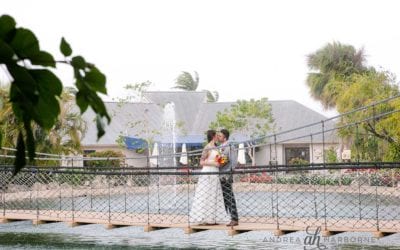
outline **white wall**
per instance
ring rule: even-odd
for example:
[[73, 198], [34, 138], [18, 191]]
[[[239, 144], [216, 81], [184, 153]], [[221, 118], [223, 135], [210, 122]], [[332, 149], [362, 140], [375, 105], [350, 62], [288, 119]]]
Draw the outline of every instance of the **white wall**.
[[[256, 165], [268, 165], [272, 161], [276, 160], [275, 157], [275, 145], [269, 145], [265, 146], [262, 146], [258, 152], [256, 152], [256, 158], [255, 156]], [[309, 145], [310, 149], [310, 162], [317, 163], [323, 163], [323, 154], [322, 156], [323, 148], [323, 143], [317, 144]], [[281, 145], [276, 145], [276, 149], [277, 153], [276, 153], [278, 164], [280, 165], [285, 163], [285, 156], [284, 145], [280, 144]], [[325, 151], [333, 147], [337, 151], [337, 155], [338, 159], [340, 159], [338, 150], [339, 144], [325, 144]], [[295, 146], [293, 143], [291, 146]]]
[[275, 145], [266, 145], [268, 146], [264, 146], [260, 147], [258, 152], [256, 152], [256, 156], [255, 159], [256, 165], [269, 165], [271, 160], [272, 161], [277, 161], [277, 164], [283, 164], [283, 146], [281, 145], [276, 145], [276, 154], [275, 151]]
[[[338, 153], [338, 149], [339, 145], [337, 144], [325, 144], [325, 147], [323, 147], [323, 144], [313, 144], [312, 149], [313, 149], [313, 153], [311, 155], [311, 145], [310, 147], [310, 161], [314, 163], [323, 163], [323, 149], [328, 150], [332, 148], [335, 150], [336, 154], [338, 160], [340, 160], [339, 154]], [[313, 159], [311, 159], [312, 156]]]

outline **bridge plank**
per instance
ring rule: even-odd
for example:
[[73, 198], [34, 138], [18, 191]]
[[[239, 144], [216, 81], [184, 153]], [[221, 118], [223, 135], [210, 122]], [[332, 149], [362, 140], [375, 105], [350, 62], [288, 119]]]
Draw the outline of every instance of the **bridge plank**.
[[224, 224], [212, 226], [196, 225], [188, 223], [188, 215], [171, 214], [167, 215], [157, 214], [125, 213], [91, 212], [93, 211], [70, 211], [44, 210], [37, 212], [37, 210], [6, 210], [4, 217], [0, 219], [0, 223], [5, 223], [15, 220], [28, 220], [35, 221], [39, 224], [43, 222], [67, 222], [71, 227], [86, 224], [99, 224], [106, 225], [106, 228], [114, 228], [118, 226], [137, 226], [144, 227], [144, 231], [149, 231], [158, 230], [166, 228], [181, 228], [187, 233], [193, 233], [208, 230], [223, 230], [228, 232], [228, 235], [234, 235], [251, 231], [271, 231], [278, 235], [298, 231], [304, 231], [308, 225], [312, 228], [321, 227], [323, 232], [326, 236], [344, 232], [369, 232], [380, 237], [382, 237], [387, 234], [400, 232], [400, 220], [379, 220], [379, 231], [376, 230], [376, 220], [372, 219], [365, 219], [361, 220], [357, 219], [327, 219], [325, 228], [324, 220], [311, 218], [278, 218], [280, 219], [265, 217], [242, 217], [238, 226], [228, 227]]

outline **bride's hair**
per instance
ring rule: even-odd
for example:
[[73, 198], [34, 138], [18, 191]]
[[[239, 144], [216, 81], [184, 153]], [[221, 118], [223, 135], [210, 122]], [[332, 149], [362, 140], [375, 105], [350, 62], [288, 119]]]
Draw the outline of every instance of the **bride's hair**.
[[216, 131], [214, 130], [208, 130], [207, 132], [207, 136], [208, 144], [211, 140], [212, 142], [212, 140], [215, 136], [216, 135]]

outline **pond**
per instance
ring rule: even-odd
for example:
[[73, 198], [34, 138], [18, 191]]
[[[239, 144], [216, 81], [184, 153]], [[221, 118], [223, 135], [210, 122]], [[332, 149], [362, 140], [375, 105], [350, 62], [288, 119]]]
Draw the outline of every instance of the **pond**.
[[[71, 228], [64, 223], [53, 223], [34, 226], [29, 220], [5, 224], [0, 224], [0, 249], [125, 249], [229, 249], [318, 249], [316, 242], [312, 245], [305, 244], [305, 239], [311, 235], [304, 232], [297, 232], [278, 237], [273, 236], [271, 232], [265, 231], [253, 231], [229, 237], [225, 231], [205, 231], [188, 235], [183, 233], [183, 229], [167, 229], [149, 232], [144, 232], [142, 227], [124, 227], [108, 230], [102, 225], [86, 225]], [[400, 249], [400, 234], [391, 235], [380, 239], [372, 238], [371, 234], [361, 233], [343, 233], [328, 238], [320, 237], [320, 249], [345, 249], [349, 250], [358, 249]]]

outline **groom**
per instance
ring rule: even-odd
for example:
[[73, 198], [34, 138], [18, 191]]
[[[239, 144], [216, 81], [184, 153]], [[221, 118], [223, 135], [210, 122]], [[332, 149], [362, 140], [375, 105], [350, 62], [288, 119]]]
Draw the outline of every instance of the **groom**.
[[222, 154], [228, 156], [229, 161], [226, 165], [220, 166], [220, 173], [224, 173], [220, 175], [220, 179], [224, 200], [225, 208], [228, 214], [230, 214], [231, 222], [226, 226], [237, 226], [239, 221], [238, 215], [235, 198], [232, 187], [233, 179], [232, 172], [236, 164], [237, 157], [235, 157], [235, 152], [233, 149], [233, 145], [229, 145], [229, 136], [230, 134], [228, 130], [222, 129], [217, 136], [218, 140], [220, 143], [220, 147]]

